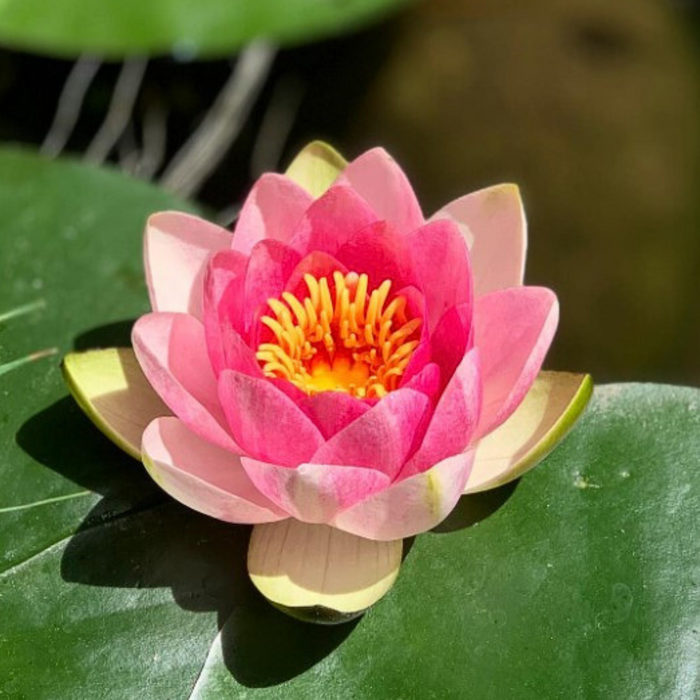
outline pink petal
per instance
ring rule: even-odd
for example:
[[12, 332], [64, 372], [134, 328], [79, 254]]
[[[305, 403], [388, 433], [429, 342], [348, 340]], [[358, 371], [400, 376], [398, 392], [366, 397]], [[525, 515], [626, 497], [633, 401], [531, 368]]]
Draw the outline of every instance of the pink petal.
[[317, 279], [324, 277], [331, 279], [334, 272], [338, 271], [345, 275], [349, 270], [334, 257], [326, 253], [317, 252], [313, 252], [303, 258], [292, 272], [286, 284], [286, 291], [289, 291], [300, 299], [304, 299], [308, 294], [308, 288], [304, 280], [304, 275], [310, 274]]
[[372, 495], [336, 516], [330, 524], [340, 529], [365, 538], [377, 540], [392, 540], [411, 536], [434, 527], [447, 517], [454, 507], [465, 487], [473, 460], [473, 451], [471, 451], [447, 458], [428, 471], [416, 474]]
[[370, 289], [378, 287], [384, 281], [388, 279], [392, 281], [392, 289], [396, 290], [406, 286], [418, 286], [418, 280], [407, 238], [399, 234], [397, 230], [384, 221], [377, 221], [358, 231], [341, 247], [337, 250], [336, 257], [350, 270], [368, 274]]
[[417, 452], [405, 466], [401, 473], [400, 479], [426, 470], [446, 458], [464, 451], [471, 442], [478, 424], [482, 398], [479, 354], [476, 348], [467, 353], [447, 385], [434, 411], [428, 428]]
[[216, 380], [209, 362], [203, 325], [195, 318], [185, 314], [163, 313], [152, 313], [138, 319], [132, 331], [132, 341], [138, 361], [147, 379], [164, 402], [183, 423], [201, 438], [228, 450], [241, 451], [231, 436], [218, 397]]
[[478, 434], [485, 435], [505, 421], [521, 402], [537, 375], [556, 330], [559, 314], [558, 300], [551, 290], [539, 287], [521, 287], [494, 292], [476, 300], [474, 321], [475, 325], [475, 345], [481, 353], [484, 390], [484, 399]]
[[370, 410], [370, 406], [366, 403], [343, 392], [326, 391], [312, 396], [306, 396], [299, 402], [299, 406], [319, 429], [324, 438], [328, 439]]
[[325, 523], [330, 521], [336, 514], [372, 494], [386, 488], [389, 484], [389, 478], [379, 471], [353, 466], [341, 466], [325, 464], [304, 464], [292, 469], [243, 457], [242, 462], [251, 480], [259, 490], [280, 508], [299, 520], [314, 523]]
[[212, 365], [217, 376], [225, 368], [229, 366], [226, 356], [227, 352], [227, 341], [223, 337], [223, 328], [231, 328], [239, 334], [245, 331], [244, 310], [244, 280], [247, 258], [238, 252], [228, 250], [216, 254], [209, 261], [204, 283], [204, 293], [203, 314], [207, 344]]
[[399, 471], [403, 465], [423, 424], [423, 420], [430, 407], [430, 401], [423, 393], [409, 389], [400, 389], [388, 394], [367, 412], [335, 435], [318, 449], [310, 461], [314, 463], [361, 466], [378, 470], [393, 478]]
[[231, 370], [224, 370], [219, 379], [219, 396], [233, 435], [240, 443], [247, 455], [263, 461], [270, 462], [288, 467], [297, 465], [307, 460], [323, 443], [322, 435], [311, 421], [292, 400], [267, 380], [256, 378]]
[[470, 303], [472, 298], [472, 278], [468, 251], [465, 241], [458, 228], [450, 221], [440, 220], [429, 223], [413, 232], [407, 237], [421, 287], [424, 291], [428, 313], [427, 324], [430, 331], [434, 329], [440, 319], [448, 309], [454, 306]]
[[422, 369], [408, 380], [401, 388], [413, 389], [422, 393], [432, 400], [436, 397], [439, 391], [441, 383], [441, 374], [440, 367], [435, 363], [430, 363], [426, 364]]
[[363, 198], [347, 186], [333, 186], [310, 206], [302, 218], [289, 243], [302, 256], [314, 251], [335, 255], [337, 251], [353, 234], [379, 219], [375, 213]]
[[524, 273], [527, 243], [527, 224], [519, 191], [516, 185], [505, 184], [480, 190], [449, 203], [430, 219], [450, 219], [462, 227], [470, 249], [472, 265], [474, 272], [474, 289], [477, 296], [501, 289], [522, 285]]
[[206, 263], [211, 253], [230, 247], [232, 236], [230, 232], [195, 216], [178, 212], [163, 212], [151, 216], [147, 222], [144, 240], [144, 261], [151, 304], [153, 311], [189, 313], [201, 319], [202, 312], [202, 287]]
[[463, 358], [473, 345], [473, 311], [471, 302], [449, 309], [440, 320], [431, 339], [431, 358], [441, 369], [443, 382], [447, 382], [452, 375]]
[[176, 500], [193, 509], [220, 520], [236, 523], [260, 523], [281, 520], [289, 516], [260, 493], [253, 485], [242, 466], [239, 457], [199, 438], [177, 418], [158, 418], [150, 423], [143, 434], [141, 450], [145, 466], [158, 485]]
[[367, 200], [380, 219], [386, 220], [402, 234], [406, 234], [423, 224], [424, 220], [420, 207], [413, 190], [406, 176], [393, 158], [383, 148], [374, 148], [364, 153], [349, 164], [338, 179], [339, 184], [346, 183]]
[[290, 398], [294, 403], [300, 406], [304, 400], [308, 398], [308, 394], [286, 379], [280, 378], [267, 378], [267, 381], [271, 383], [278, 391], [280, 391]]
[[273, 240], [263, 240], [256, 245], [250, 256], [245, 275], [245, 328], [250, 345], [257, 347], [259, 340], [257, 336], [260, 331], [258, 320], [261, 316], [270, 311], [267, 303], [270, 298], [279, 299], [291, 274], [300, 261], [300, 256], [296, 251], [281, 242]]
[[255, 355], [255, 351], [250, 347], [247, 344], [237, 331], [226, 321], [221, 324], [220, 330], [223, 352], [223, 366], [219, 373], [225, 369], [235, 370], [249, 376], [262, 378], [264, 377], [262, 369]]
[[251, 190], [241, 210], [234, 232], [233, 249], [249, 255], [256, 243], [265, 239], [274, 239], [286, 243], [306, 210], [315, 200], [307, 191], [285, 176], [271, 173], [266, 173], [260, 177]]
[[[425, 322], [421, 327], [420, 343], [413, 353], [401, 381], [402, 386], [423, 370], [423, 369], [431, 360], [432, 351], [430, 339], [430, 332]], [[409, 286], [403, 288], [396, 292], [396, 296], [403, 296], [407, 301], [407, 315], [412, 318], [419, 317], [423, 319], [427, 318], [427, 310], [424, 295], [415, 287]]]

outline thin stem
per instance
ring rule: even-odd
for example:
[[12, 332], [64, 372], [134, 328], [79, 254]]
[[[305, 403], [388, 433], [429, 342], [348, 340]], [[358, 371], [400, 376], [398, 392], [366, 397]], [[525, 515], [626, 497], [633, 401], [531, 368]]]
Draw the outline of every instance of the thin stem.
[[87, 149], [84, 158], [88, 163], [99, 164], [105, 160], [124, 131], [131, 118], [134, 106], [147, 66], [147, 58], [134, 58], [126, 61], [123, 65], [115, 86], [107, 114], [100, 128]]
[[41, 152], [48, 157], [56, 157], [62, 152], [74, 129], [79, 117], [86, 94], [102, 63], [99, 58], [88, 56], [81, 56], [74, 65], [65, 83], [59, 99], [54, 119], [41, 147]]
[[0, 365], [0, 376], [1, 376], [24, 365], [35, 361], [41, 359], [55, 355], [58, 353], [58, 348], [46, 348], [48, 349], [41, 350], [24, 357], [10, 361]]
[[263, 172], [279, 170], [280, 161], [304, 94], [304, 88], [300, 81], [293, 77], [287, 77], [279, 80], [275, 86], [267, 109], [264, 115], [256, 137], [251, 158], [251, 173], [254, 178], [259, 177]]
[[167, 141], [167, 120], [165, 110], [160, 102], [154, 102], [145, 113], [143, 129], [143, 148], [135, 171], [137, 176], [148, 180], [152, 179], [160, 168], [165, 158]]
[[265, 82], [275, 54], [275, 49], [267, 44], [256, 42], [248, 46], [240, 55], [230, 76], [200, 125], [175, 156], [162, 177], [161, 184], [167, 189], [181, 196], [194, 196], [222, 159], [241, 130]]

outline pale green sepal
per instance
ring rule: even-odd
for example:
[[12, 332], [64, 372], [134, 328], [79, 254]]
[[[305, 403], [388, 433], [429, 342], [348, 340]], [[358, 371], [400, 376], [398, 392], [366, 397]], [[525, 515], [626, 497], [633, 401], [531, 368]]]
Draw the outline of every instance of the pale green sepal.
[[464, 494], [478, 492], [497, 487], [516, 479], [533, 467], [552, 451], [566, 435], [580, 416], [592, 395], [593, 383], [590, 375], [547, 371], [539, 374], [530, 390], [518, 408], [507, 421], [481, 440], [477, 447], [474, 464]]
[[287, 169], [285, 174], [315, 197], [319, 197], [330, 187], [347, 165], [347, 161], [330, 145], [321, 141], [313, 141], [304, 147], [298, 154]]
[[337, 624], [348, 621], [358, 616], [388, 593], [395, 582], [402, 562], [403, 540], [382, 541], [368, 540], [323, 524], [304, 523], [290, 518], [284, 521], [254, 525], [250, 540], [247, 561], [249, 575], [254, 585], [266, 599], [281, 610], [298, 619], [319, 624]]
[[141, 460], [140, 444], [143, 432], [149, 423], [157, 417], [173, 415], [157, 395], [145, 377], [131, 348], [110, 348], [70, 353], [63, 360], [62, 371], [69, 390], [85, 413], [100, 430], [119, 447], [137, 460]]

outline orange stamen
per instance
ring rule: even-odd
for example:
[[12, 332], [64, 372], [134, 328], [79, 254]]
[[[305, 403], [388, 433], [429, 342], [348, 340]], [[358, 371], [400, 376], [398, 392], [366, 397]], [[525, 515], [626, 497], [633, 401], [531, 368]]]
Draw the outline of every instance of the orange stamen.
[[263, 316], [261, 322], [271, 331], [271, 338], [259, 345], [256, 355], [266, 377], [286, 379], [309, 395], [325, 391], [343, 391], [359, 398], [379, 398], [396, 389], [418, 343], [417, 335], [422, 324], [421, 318], [406, 318], [406, 297], [396, 296], [390, 300], [391, 280], [386, 280], [377, 288], [368, 292], [368, 275], [351, 272], [345, 275], [338, 271], [332, 274], [332, 286], [326, 276], [318, 279], [307, 273], [304, 278], [308, 293], [302, 300], [285, 291], [280, 299], [267, 300], [272, 314]]

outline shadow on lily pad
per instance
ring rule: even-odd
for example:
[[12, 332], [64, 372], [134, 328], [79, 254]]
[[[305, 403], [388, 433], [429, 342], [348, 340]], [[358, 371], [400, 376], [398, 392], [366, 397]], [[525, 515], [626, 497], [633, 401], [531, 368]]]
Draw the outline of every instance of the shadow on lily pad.
[[131, 332], [136, 319], [131, 319], [112, 323], [90, 329], [75, 337], [73, 344], [76, 351], [92, 350], [98, 348], [121, 347], [131, 347]]
[[512, 495], [517, 487], [518, 481], [513, 481], [498, 488], [462, 496], [454, 509], [446, 519], [431, 531], [435, 533], [448, 533], [463, 529], [479, 523], [492, 515], [503, 506]]
[[[174, 601], [183, 609], [195, 613], [216, 613], [224, 664], [239, 683], [249, 687], [274, 686], [301, 674], [333, 651], [354, 630], [355, 622], [328, 628], [295, 621], [268, 604], [251, 585], [246, 570], [246, 557], [250, 528], [220, 522], [184, 508], [159, 490], [139, 464], [112, 445], [89, 422], [68, 396], [28, 420], [17, 434], [17, 444], [35, 460], [103, 498], [90, 510], [65, 548], [60, 565], [63, 581], [101, 588], [137, 590], [170, 587]], [[149, 608], [143, 610], [144, 625], [149, 626]], [[105, 620], [104, 634], [109, 636], [109, 622]], [[212, 628], [211, 641], [218, 631]], [[150, 629], [143, 634], [146, 642]], [[152, 631], [157, 639], [158, 629]]]

